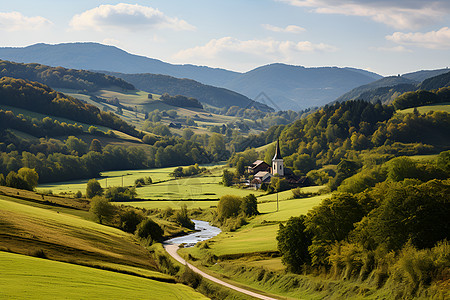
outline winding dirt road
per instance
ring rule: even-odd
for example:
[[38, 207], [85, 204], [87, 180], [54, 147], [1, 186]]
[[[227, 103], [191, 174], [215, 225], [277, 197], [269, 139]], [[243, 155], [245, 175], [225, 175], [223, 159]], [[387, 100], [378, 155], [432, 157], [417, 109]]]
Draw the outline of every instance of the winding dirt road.
[[186, 262], [177, 252], [179, 248], [178, 245], [164, 244], [165, 249], [173, 258], [181, 263], [181, 264], [186, 265], [193, 271], [198, 274], [207, 279], [224, 286], [237, 291], [259, 299], [268, 300], [277, 300], [277, 299], [262, 295], [230, 284], [208, 274], [200, 270], [194, 266]]

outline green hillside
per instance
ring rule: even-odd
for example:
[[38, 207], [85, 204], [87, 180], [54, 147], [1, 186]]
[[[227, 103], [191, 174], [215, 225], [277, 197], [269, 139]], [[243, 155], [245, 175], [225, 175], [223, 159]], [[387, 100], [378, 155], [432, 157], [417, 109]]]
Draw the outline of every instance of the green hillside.
[[119, 88], [123, 90], [135, 90], [134, 86], [120, 79], [100, 73], [96, 73], [84, 70], [67, 69], [62, 67], [52, 67], [34, 63], [26, 64], [0, 60], [0, 77], [10, 77], [39, 82], [54, 88], [64, 88], [91, 91], [95, 91], [102, 88]]
[[26, 299], [32, 295], [32, 299], [48, 299], [52, 298], [77, 299], [84, 297], [91, 299], [207, 299], [205, 296], [184, 285], [167, 283], [108, 271], [89, 268], [72, 264], [58, 262], [4, 252], [0, 252], [0, 287], [3, 297], [10, 299]]

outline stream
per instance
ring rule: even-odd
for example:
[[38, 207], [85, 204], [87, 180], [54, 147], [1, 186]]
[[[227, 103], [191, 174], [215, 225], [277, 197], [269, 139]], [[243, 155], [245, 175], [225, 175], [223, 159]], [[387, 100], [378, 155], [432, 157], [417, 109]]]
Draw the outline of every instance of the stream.
[[194, 223], [196, 232], [183, 236], [170, 239], [165, 241], [164, 244], [173, 244], [171, 245], [185, 244], [185, 247], [192, 247], [198, 242], [204, 241], [216, 236], [221, 232], [220, 228], [213, 226], [211, 226], [208, 222], [204, 221], [196, 220], [192, 220]]

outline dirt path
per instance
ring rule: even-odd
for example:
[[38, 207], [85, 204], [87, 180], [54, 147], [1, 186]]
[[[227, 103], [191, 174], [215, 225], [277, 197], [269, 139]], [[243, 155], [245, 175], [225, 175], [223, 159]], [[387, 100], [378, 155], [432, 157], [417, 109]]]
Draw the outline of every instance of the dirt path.
[[181, 264], [186, 265], [192, 270], [196, 273], [207, 279], [219, 284], [237, 291], [251, 296], [259, 299], [268, 300], [276, 300], [276, 299], [253, 292], [233, 285], [223, 281], [204, 272], [200, 270], [194, 266], [188, 263], [177, 253], [178, 245], [164, 245], [164, 247], [169, 254], [176, 260], [180, 262]]

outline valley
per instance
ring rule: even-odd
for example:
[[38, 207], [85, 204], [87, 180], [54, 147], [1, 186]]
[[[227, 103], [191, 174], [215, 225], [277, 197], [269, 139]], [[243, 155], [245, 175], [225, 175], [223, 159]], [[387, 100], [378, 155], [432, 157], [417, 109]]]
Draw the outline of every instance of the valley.
[[[133, 54], [116, 47], [92, 42], [0, 48], [0, 290], [0, 298], [135, 299], [445, 299], [449, 296], [450, 134], [450, 73], [446, 67], [423, 70], [385, 77], [365, 69], [346, 67], [309, 67], [271, 62], [244, 72], [186, 64], [176, 64]], [[189, 234], [198, 239], [209, 225], [214, 234], [199, 242], [182, 241]], [[142, 6], [123, 4], [111, 7], [135, 9]], [[267, 30], [291, 31], [266, 25]], [[167, 22], [177, 22], [181, 20], [162, 17]], [[306, 45], [298, 42], [296, 52]]]

